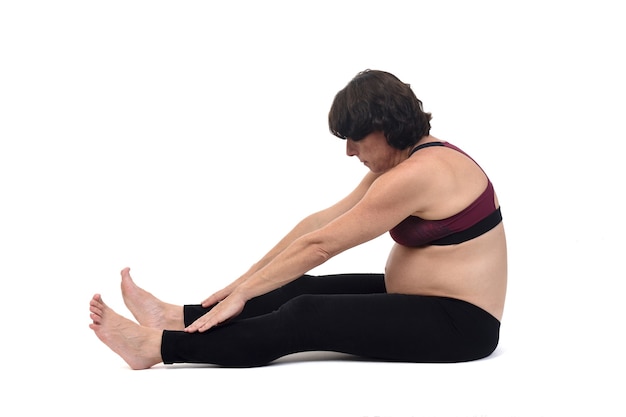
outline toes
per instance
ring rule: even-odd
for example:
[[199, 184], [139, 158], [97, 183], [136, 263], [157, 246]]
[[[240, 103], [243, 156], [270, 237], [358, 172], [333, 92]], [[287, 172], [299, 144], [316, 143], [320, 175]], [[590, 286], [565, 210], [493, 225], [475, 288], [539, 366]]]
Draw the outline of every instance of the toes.
[[131, 279], [130, 274], [130, 268], [126, 267], [121, 272], [121, 274], [122, 278], [127, 279]]
[[92, 313], [97, 314], [100, 316], [104, 315], [103, 314], [103, 310], [100, 305], [91, 304], [89, 310]]
[[90, 316], [94, 325], [100, 325], [102, 317], [100, 315], [93, 313], [91, 313]]
[[101, 308], [104, 306], [104, 302], [103, 302], [101, 297], [99, 294], [95, 294], [97, 295], [94, 295], [90, 302], [90, 307], [94, 307]]
[[96, 294], [92, 299], [90, 302], [90, 309], [89, 307], [90, 312], [101, 317], [103, 317], [105, 313], [105, 310], [108, 309], [107, 305], [103, 302], [101, 297], [100, 294]]
[[95, 320], [94, 317], [98, 317], [99, 319], [103, 316], [103, 312], [104, 306], [101, 302], [101, 298], [98, 295], [94, 296], [90, 302], [90, 306], [89, 308], [90, 312], [90, 316], [95, 323], [96, 322], [96, 318]]

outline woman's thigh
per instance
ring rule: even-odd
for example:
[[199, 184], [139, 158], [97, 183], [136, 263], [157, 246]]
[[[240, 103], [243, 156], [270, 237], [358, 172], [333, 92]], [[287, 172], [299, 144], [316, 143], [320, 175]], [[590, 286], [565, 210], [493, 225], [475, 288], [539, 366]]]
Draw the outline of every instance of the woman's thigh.
[[306, 295], [298, 297], [287, 303], [279, 310], [291, 324], [289, 328], [291, 342], [297, 351], [314, 350], [339, 352], [377, 359], [413, 362], [453, 362], [474, 360], [490, 355], [498, 344], [500, 323], [487, 312], [465, 301], [444, 297], [396, 294], [370, 294], [346, 295]]

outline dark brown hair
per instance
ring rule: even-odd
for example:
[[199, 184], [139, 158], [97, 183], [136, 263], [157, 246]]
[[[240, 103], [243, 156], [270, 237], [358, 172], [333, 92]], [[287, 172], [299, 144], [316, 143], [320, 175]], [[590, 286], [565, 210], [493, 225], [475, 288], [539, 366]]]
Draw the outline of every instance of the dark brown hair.
[[329, 113], [329, 130], [336, 136], [343, 139], [360, 140], [369, 134], [376, 131], [382, 131], [391, 147], [399, 149], [405, 149], [415, 144], [423, 137], [429, 135], [431, 114], [423, 111], [422, 103], [412, 91], [409, 84], [405, 84], [395, 76], [387, 72], [375, 70], [365, 70], [356, 75], [335, 97]]

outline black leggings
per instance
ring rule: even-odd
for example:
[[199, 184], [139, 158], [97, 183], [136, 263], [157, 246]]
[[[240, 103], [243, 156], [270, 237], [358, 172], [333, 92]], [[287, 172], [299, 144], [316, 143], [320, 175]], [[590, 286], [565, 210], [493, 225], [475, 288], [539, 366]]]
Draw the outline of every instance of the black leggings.
[[[415, 362], [459, 362], [479, 359], [490, 355], [496, 348], [499, 338], [500, 322], [487, 312], [467, 302], [452, 298], [386, 293], [383, 274], [342, 274], [325, 276], [304, 276], [281, 288], [249, 301], [241, 314], [233, 320], [202, 333], [191, 333], [167, 330], [163, 332], [161, 353], [164, 364], [189, 363], [213, 364], [231, 367], [250, 367], [264, 365], [291, 353], [311, 351], [329, 351], [345, 353], [376, 360]], [[209, 310], [198, 305], [185, 305], [184, 318], [186, 327]]]

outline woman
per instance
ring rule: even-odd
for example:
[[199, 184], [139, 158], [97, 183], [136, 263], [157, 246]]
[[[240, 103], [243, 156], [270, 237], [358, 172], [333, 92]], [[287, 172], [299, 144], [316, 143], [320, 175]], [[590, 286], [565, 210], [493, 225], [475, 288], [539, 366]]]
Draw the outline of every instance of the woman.
[[[305, 351], [336, 351], [379, 360], [419, 362], [452, 362], [476, 360], [490, 355], [497, 346], [506, 290], [507, 272], [506, 240], [498, 203], [491, 182], [479, 166], [461, 150], [430, 135], [430, 118], [409, 86], [385, 71], [362, 71], [336, 95], [329, 114], [330, 132], [346, 141], [348, 156], [356, 156], [370, 170], [354, 191], [333, 206], [304, 219], [245, 274], [198, 305], [177, 306], [163, 302], [134, 283], [127, 268], [122, 271], [122, 292], [125, 303], [139, 324], [119, 316], [96, 294], [90, 302], [92, 328], [100, 339], [135, 369], [145, 369], [159, 363], [201, 363], [245, 367], [264, 365], [286, 354]], [[317, 277], [304, 274], [338, 254], [388, 232], [396, 242], [390, 253], [384, 274], [347, 274]]]

